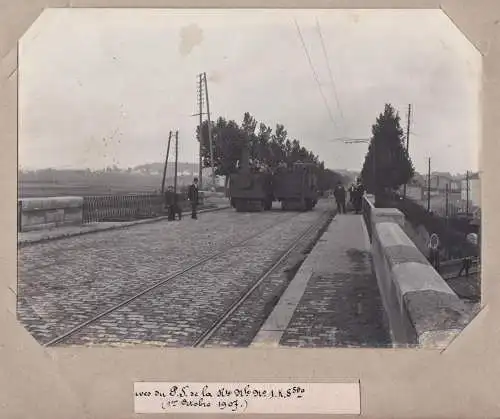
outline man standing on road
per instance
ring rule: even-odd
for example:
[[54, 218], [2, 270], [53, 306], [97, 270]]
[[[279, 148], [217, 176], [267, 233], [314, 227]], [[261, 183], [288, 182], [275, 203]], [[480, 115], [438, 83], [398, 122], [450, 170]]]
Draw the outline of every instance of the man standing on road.
[[469, 276], [469, 272], [472, 266], [474, 257], [477, 257], [477, 247], [478, 239], [476, 233], [467, 234], [465, 240], [460, 249], [462, 258], [462, 265], [458, 274], [459, 278], [465, 270], [465, 276], [467, 277]]
[[337, 206], [337, 210], [339, 214], [346, 213], [346, 192], [341, 182], [338, 182], [337, 186], [335, 187], [334, 194]]
[[440, 266], [440, 241], [438, 236], [436, 233], [432, 233], [429, 239], [428, 245], [429, 251], [429, 261], [436, 271], [439, 272]]
[[191, 203], [192, 213], [191, 219], [197, 219], [197, 207], [199, 198], [198, 191], [198, 179], [194, 178], [193, 182], [189, 187], [188, 194], [188, 198]]
[[358, 177], [356, 185], [354, 187], [354, 201], [353, 203], [356, 214], [359, 214], [362, 210], [362, 200], [364, 193], [364, 187], [361, 181]]
[[178, 204], [178, 198], [177, 194], [175, 194], [172, 186], [169, 186], [165, 194], [165, 202], [168, 216], [168, 220], [175, 220], [175, 216], [177, 215], [180, 221], [182, 217], [182, 212], [180, 207]]

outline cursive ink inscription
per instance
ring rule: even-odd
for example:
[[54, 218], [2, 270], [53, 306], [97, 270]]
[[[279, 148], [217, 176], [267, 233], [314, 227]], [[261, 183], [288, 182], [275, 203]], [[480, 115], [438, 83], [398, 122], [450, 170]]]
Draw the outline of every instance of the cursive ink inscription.
[[244, 412], [253, 401], [259, 400], [282, 399], [300, 399], [304, 397], [306, 389], [298, 385], [277, 386], [249, 384], [236, 386], [212, 385], [207, 384], [200, 386], [173, 384], [161, 389], [155, 389], [151, 391], [145, 391], [135, 392], [136, 398], [157, 400], [161, 405], [161, 410], [171, 410], [189, 408], [199, 410], [207, 410], [218, 409], [219, 411]]

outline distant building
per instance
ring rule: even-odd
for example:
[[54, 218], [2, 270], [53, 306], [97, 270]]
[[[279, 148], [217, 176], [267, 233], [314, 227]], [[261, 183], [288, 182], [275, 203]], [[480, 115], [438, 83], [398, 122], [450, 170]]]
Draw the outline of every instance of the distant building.
[[406, 196], [411, 199], [416, 200], [422, 200], [424, 195], [424, 188], [421, 186], [417, 184], [408, 184], [406, 190]]
[[459, 192], [461, 189], [461, 184], [459, 180], [454, 179], [451, 175], [445, 174], [438, 174], [432, 173], [430, 181], [430, 189], [434, 191], [446, 191], [447, 184], [449, 192]]
[[[461, 199], [466, 202], [468, 198], [470, 204], [474, 207], [480, 207], [480, 179], [477, 173], [469, 176], [469, 180], [464, 179], [461, 183]], [[469, 191], [467, 193], [467, 182]]]
[[[431, 174], [430, 180], [430, 184], [427, 176], [416, 174], [408, 183], [406, 187], [406, 193], [409, 198], [416, 200], [427, 200], [428, 190], [430, 189], [430, 197], [445, 196], [446, 194], [446, 189], [448, 188], [449, 197], [452, 199], [452, 195], [460, 194], [461, 188], [461, 182], [448, 173], [443, 173], [435, 172]], [[402, 186], [399, 191], [402, 193], [404, 187]]]
[[450, 188], [451, 192], [457, 192], [457, 193], [461, 191], [461, 182], [458, 180], [452, 180], [450, 183]]
[[[423, 196], [423, 187], [421, 183], [419, 178], [416, 176], [409, 180], [409, 181], [407, 185], [406, 186], [406, 196], [411, 199], [416, 200], [421, 200]], [[404, 193], [405, 185], [401, 185], [398, 190], [399, 194], [403, 194]]]

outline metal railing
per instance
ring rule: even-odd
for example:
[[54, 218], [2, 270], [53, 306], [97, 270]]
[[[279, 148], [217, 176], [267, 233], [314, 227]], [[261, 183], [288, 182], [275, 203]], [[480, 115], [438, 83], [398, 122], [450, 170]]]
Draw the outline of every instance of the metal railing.
[[88, 196], [84, 197], [83, 208], [83, 223], [99, 222], [106, 221], [123, 221], [135, 219], [156, 217], [164, 214], [164, 199], [160, 193], [146, 193], [144, 194], [128, 194], [118, 195]]
[[[168, 203], [166, 197], [159, 193], [144, 193], [142, 194], [125, 194], [94, 196], [85, 196], [83, 199], [83, 213], [82, 220], [84, 224], [96, 222], [117, 221], [126, 221], [138, 219], [151, 218], [166, 215], [167, 211], [166, 206]], [[177, 198], [177, 203], [182, 211], [187, 211], [190, 207], [190, 203], [186, 200], [185, 193], [179, 192]], [[203, 207], [205, 203], [204, 194], [200, 191], [198, 205]]]

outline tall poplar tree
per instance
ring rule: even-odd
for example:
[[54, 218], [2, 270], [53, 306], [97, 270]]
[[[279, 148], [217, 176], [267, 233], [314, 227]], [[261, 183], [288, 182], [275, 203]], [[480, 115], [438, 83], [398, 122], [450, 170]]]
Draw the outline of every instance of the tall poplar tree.
[[404, 144], [405, 140], [404, 133], [400, 125], [400, 116], [390, 104], [386, 104], [383, 113], [380, 114], [372, 128], [372, 138], [370, 144], [361, 173], [361, 178], [366, 189], [370, 193], [375, 194], [376, 202], [380, 202], [393, 191], [397, 190], [400, 186], [408, 182], [413, 176], [415, 171], [411, 160]]

